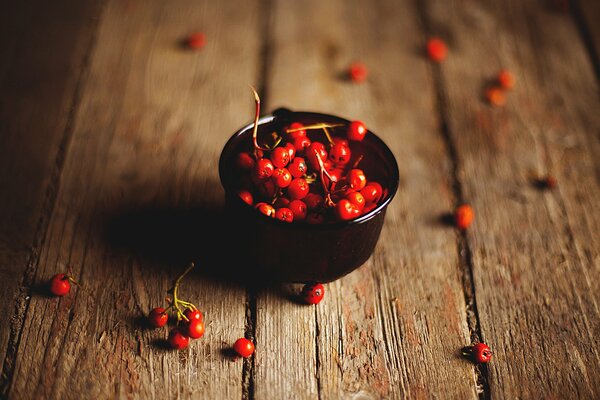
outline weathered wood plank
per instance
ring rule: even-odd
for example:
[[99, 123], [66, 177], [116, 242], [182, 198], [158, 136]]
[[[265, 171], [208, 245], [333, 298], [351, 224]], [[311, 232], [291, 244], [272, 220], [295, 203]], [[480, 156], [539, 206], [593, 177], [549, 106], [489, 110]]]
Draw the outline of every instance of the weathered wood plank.
[[600, 20], [600, 3], [593, 0], [579, 0], [570, 3], [572, 13], [578, 26], [578, 29], [587, 48], [588, 55], [595, 69], [596, 78], [600, 81], [600, 27], [598, 23]]
[[[474, 205], [476, 220], [468, 235], [473, 257], [474, 281], [483, 337], [495, 350], [495, 358], [489, 366], [489, 384], [492, 398], [598, 398], [600, 385], [600, 313], [598, 308], [600, 273], [599, 151], [600, 145], [597, 134], [600, 127], [597, 80], [573, 21], [568, 15], [555, 12], [538, 1], [470, 2], [438, 0], [428, 3], [434, 27], [450, 44], [450, 55], [442, 67], [449, 129], [459, 155], [461, 183], [465, 198]], [[509, 68], [519, 80], [515, 90], [507, 94], [507, 106], [494, 109], [481, 101], [482, 90], [502, 66]], [[550, 173], [558, 177], [558, 189], [543, 192], [531, 182], [531, 172], [542, 175]]]
[[[269, 106], [326, 112], [364, 121], [390, 145], [400, 163], [401, 187], [388, 213], [385, 228], [375, 253], [368, 263], [348, 276], [326, 286], [326, 298], [316, 307], [298, 307], [283, 296], [259, 295], [257, 337], [261, 352], [256, 356], [256, 398], [401, 398], [405, 397], [420, 398], [443, 394], [448, 397], [477, 398], [473, 367], [459, 356], [461, 348], [470, 342], [455, 237], [452, 230], [439, 224], [437, 218], [452, 208], [453, 202], [450, 161], [439, 130], [431, 72], [420, 51], [424, 37], [413, 5], [405, 2], [327, 1], [292, 2], [280, 1], [274, 4], [268, 89]], [[347, 66], [356, 59], [366, 62], [371, 74], [366, 84], [354, 85], [342, 78]], [[285, 339], [279, 340], [282, 331]]]
[[51, 211], [58, 186], [62, 154], [70, 136], [69, 118], [71, 111], [77, 108], [76, 91], [95, 26], [93, 19], [99, 11], [95, 1], [83, 1], [72, 4], [33, 1], [29, 2], [2, 2], [0, 20], [0, 140], [0, 205], [2, 216], [0, 220], [0, 311], [5, 318], [13, 318], [0, 326], [0, 393], [4, 391], [12, 373], [15, 352], [27, 300], [28, 288], [24, 285], [32, 283], [31, 265], [35, 263], [39, 245]]
[[[222, 350], [244, 333], [246, 290], [194, 274], [183, 284], [182, 294], [206, 312], [206, 336], [180, 352], [168, 351], [160, 345], [168, 330], [147, 330], [138, 325], [138, 318], [163, 302], [166, 289], [193, 255], [204, 269], [218, 257], [215, 249], [200, 244], [198, 230], [215, 228], [222, 196], [215, 166], [222, 145], [235, 128], [249, 120], [253, 109], [246, 84], [256, 81], [260, 45], [258, 5], [253, 0], [225, 3], [181, 1], [174, 5], [159, 1], [109, 1], [103, 13], [89, 74], [74, 125], [73, 140], [65, 163], [60, 190], [37, 268], [36, 279], [40, 283], [58, 271], [70, 267], [83, 285], [61, 300], [35, 295], [30, 303], [18, 353], [10, 396], [14, 398], [116, 398], [236, 398], [242, 396], [242, 362], [233, 362]], [[194, 30], [205, 30], [210, 41], [202, 52], [185, 51], [179, 44], [181, 37]]]

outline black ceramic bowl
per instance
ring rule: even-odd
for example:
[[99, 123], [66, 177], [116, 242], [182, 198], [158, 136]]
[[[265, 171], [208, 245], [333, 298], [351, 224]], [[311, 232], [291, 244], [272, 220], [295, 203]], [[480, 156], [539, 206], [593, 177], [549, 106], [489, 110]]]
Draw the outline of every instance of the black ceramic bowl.
[[[300, 283], [333, 281], [349, 273], [364, 264], [371, 255], [378, 241], [384, 221], [386, 209], [397, 191], [399, 180], [398, 165], [391, 151], [381, 139], [369, 130], [363, 141], [353, 145], [353, 155], [365, 155], [360, 165], [369, 179], [379, 182], [387, 191], [376, 208], [354, 220], [319, 224], [289, 223], [265, 216], [241, 200], [237, 195], [239, 174], [234, 162], [238, 153], [252, 149], [252, 132], [253, 124], [249, 124], [235, 133], [224, 146], [219, 161], [219, 176], [226, 193], [226, 212], [228, 219], [228, 238], [233, 245], [232, 249], [253, 268], [253, 273], [268, 280]], [[321, 122], [333, 124], [348, 124], [348, 120], [331, 115], [309, 112], [294, 112], [280, 108], [272, 114], [259, 119], [259, 135], [279, 130], [292, 122], [300, 122], [306, 125]]]

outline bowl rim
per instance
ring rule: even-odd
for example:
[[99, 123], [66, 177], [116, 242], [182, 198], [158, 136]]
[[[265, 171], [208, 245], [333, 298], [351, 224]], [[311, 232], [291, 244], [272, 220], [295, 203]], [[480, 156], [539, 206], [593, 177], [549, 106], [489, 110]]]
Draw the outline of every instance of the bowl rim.
[[[328, 230], [367, 222], [386, 210], [388, 206], [395, 196], [399, 186], [399, 170], [397, 161], [395, 156], [391, 150], [381, 138], [369, 129], [366, 130], [371, 140], [374, 140], [379, 147], [386, 153], [390, 162], [392, 171], [392, 187], [388, 188], [388, 193], [386, 197], [379, 205], [369, 212], [354, 219], [346, 221], [338, 221], [322, 223], [323, 224], [291, 223], [281, 221], [275, 218], [257, 218], [257, 220], [266, 223], [271, 223], [292, 229], [317, 230]], [[229, 148], [233, 146], [235, 139], [253, 128], [255, 122], [251, 122], [237, 130], [227, 141], [223, 147], [219, 157], [219, 162], [218, 169], [220, 182], [227, 196], [231, 195], [232, 190], [226, 187], [224, 180], [225, 155], [230, 153]], [[277, 118], [277, 112], [282, 111], [289, 115], [301, 115], [313, 117], [323, 117], [336, 119], [349, 124], [352, 121], [336, 115], [309, 111], [291, 111], [287, 109], [277, 109], [271, 113], [260, 117], [258, 121], [258, 125], [268, 124]], [[246, 204], [238, 198], [239, 202], [244, 205]], [[253, 210], [250, 206], [248, 210]], [[261, 214], [256, 213], [258, 217]]]

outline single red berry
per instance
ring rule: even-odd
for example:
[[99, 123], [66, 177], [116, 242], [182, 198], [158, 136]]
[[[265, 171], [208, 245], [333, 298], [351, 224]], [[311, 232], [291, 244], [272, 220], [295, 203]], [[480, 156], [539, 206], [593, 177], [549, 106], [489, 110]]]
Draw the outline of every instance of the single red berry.
[[309, 304], [317, 304], [321, 302], [324, 296], [325, 291], [323, 285], [319, 283], [314, 284], [307, 284], [302, 288], [301, 295], [305, 301]]
[[475, 362], [480, 363], [487, 363], [491, 360], [492, 356], [492, 352], [488, 345], [484, 343], [478, 343], [473, 345], [471, 349], [471, 354]]
[[283, 207], [285, 208], [280, 208], [276, 210], [275, 217], [276, 218], [282, 221], [287, 222], [293, 222], [294, 218], [294, 215], [291, 209], [287, 208]]
[[288, 150], [284, 147], [276, 147], [271, 154], [271, 160], [273, 164], [276, 168], [282, 168], [286, 167], [290, 160], [290, 156]]
[[348, 71], [348, 76], [350, 80], [356, 83], [360, 83], [365, 81], [368, 76], [368, 69], [364, 63], [358, 62], [354, 62], [349, 66]]
[[288, 151], [290, 163], [294, 158], [296, 153], [296, 149], [294, 145], [293, 144], [288, 142], [284, 147]]
[[347, 136], [349, 140], [354, 141], [362, 141], [366, 135], [367, 131], [366, 127], [363, 122], [359, 121], [353, 121], [348, 125], [347, 132]]
[[254, 168], [255, 164], [255, 161], [253, 157], [247, 152], [242, 152], [237, 155], [236, 163], [240, 168], [245, 169], [250, 169]]
[[363, 210], [366, 202], [364, 197], [361, 193], [356, 191], [353, 191], [346, 194], [345, 198], [348, 200], [358, 208], [360, 213]]
[[[335, 183], [336, 185], [340, 183], [342, 181], [343, 177], [343, 169], [339, 168], [335, 168], [333, 169], [328, 171], [328, 172], [331, 177], [331, 181]], [[330, 180], [329, 180], [326, 175], [325, 180], [326, 184], [328, 185], [330, 184]], [[333, 188], [335, 186], [332, 186], [332, 190]]]
[[275, 185], [280, 188], [284, 188], [289, 186], [292, 181], [292, 176], [290, 172], [285, 168], [277, 168], [273, 173], [271, 178]]
[[351, 202], [347, 199], [342, 199], [336, 204], [335, 209], [336, 214], [339, 219], [345, 221], [350, 220], [359, 216], [360, 215], [360, 211], [356, 205]]
[[263, 202], [259, 203], [254, 207], [259, 211], [259, 212], [269, 217], [275, 217], [275, 210], [273, 206], [267, 203]]
[[324, 200], [322, 196], [316, 193], [308, 193], [304, 199], [305, 204], [306, 204], [308, 209], [310, 210], [314, 210], [319, 208], [322, 207]]
[[175, 349], [179, 350], [183, 349], [187, 347], [189, 343], [189, 337], [181, 332], [181, 329], [175, 328], [169, 332], [168, 341], [171, 346]]
[[362, 212], [363, 212], [363, 215], [368, 213], [377, 207], [377, 205], [376, 203], [372, 203], [370, 204], [366, 204]]
[[307, 223], [312, 224], [320, 224], [324, 222], [325, 218], [323, 214], [319, 213], [316, 213], [312, 212], [314, 213], [309, 213], [306, 218]]
[[50, 286], [49, 288], [51, 293], [57, 296], [64, 296], [70, 292], [71, 286], [70, 277], [64, 273], [60, 273], [53, 276], [50, 281]]
[[511, 89], [514, 87], [515, 83], [515, 79], [513, 75], [507, 70], [502, 69], [499, 73], [497, 79], [499, 86], [503, 88], [504, 89]]
[[264, 158], [260, 158], [256, 163], [254, 171], [254, 175], [259, 179], [264, 179], [268, 178], [272, 175], [275, 168], [271, 160]]
[[312, 142], [306, 150], [306, 159], [310, 167], [318, 172], [320, 169], [320, 165], [317, 156], [318, 155], [323, 162], [328, 159], [328, 154], [324, 145], [320, 142]]
[[374, 204], [378, 203], [382, 196], [383, 190], [380, 184], [376, 182], [368, 182], [365, 187], [361, 191], [361, 193], [365, 199], [366, 204]]
[[243, 201], [249, 205], [252, 205], [254, 200], [252, 194], [247, 190], [240, 190], [239, 192], [238, 190], [238, 195]]
[[274, 197], [276, 192], [277, 192], [277, 188], [275, 182], [272, 180], [268, 180], [258, 184], [258, 188], [259, 192], [262, 197], [270, 200]]
[[168, 315], [165, 311], [165, 309], [161, 307], [158, 307], [151, 310], [148, 316], [148, 320], [151, 326], [156, 327], [156, 328], [165, 326], [167, 324], [168, 320]]
[[492, 105], [498, 107], [504, 106], [506, 102], [506, 98], [505, 94], [501, 88], [494, 86], [487, 88], [485, 92], [485, 96], [488, 102]]
[[291, 200], [301, 200], [305, 198], [308, 194], [310, 189], [308, 184], [305, 179], [301, 178], [295, 178], [290, 183], [287, 188], [287, 192]]
[[347, 180], [351, 188], [357, 191], [362, 190], [366, 185], [367, 181], [366, 177], [364, 173], [361, 169], [351, 169], [347, 175]]
[[204, 322], [201, 320], [193, 319], [195, 320], [190, 320], [190, 321], [187, 325], [187, 333], [189, 337], [193, 339], [197, 339], [203, 336], [205, 329]]
[[348, 144], [340, 143], [335, 143], [331, 148], [329, 152], [329, 159], [337, 166], [342, 167], [346, 165], [350, 160], [351, 156], [351, 152], [350, 148]]
[[307, 207], [305, 203], [301, 200], [292, 200], [289, 205], [289, 209], [292, 211], [294, 220], [297, 221], [301, 221], [306, 219], [307, 215]]
[[446, 45], [444, 41], [439, 38], [435, 38], [435, 37], [428, 40], [427, 45], [427, 53], [429, 57], [432, 61], [439, 62], [443, 61], [446, 58], [448, 50]]
[[245, 338], [239, 338], [234, 344], [233, 349], [234, 349], [236, 353], [245, 358], [250, 356], [254, 353], [255, 349], [253, 342]]
[[189, 321], [197, 320], [202, 321], [203, 321], [203, 317], [202, 313], [198, 310], [196, 308], [196, 310], [188, 308], [184, 313], [184, 314]]
[[290, 203], [290, 199], [289, 199], [285, 197], [278, 197], [273, 205], [276, 209], [281, 208], [289, 208]]
[[206, 42], [206, 35], [202, 32], [196, 32], [198, 33], [191, 34], [188, 38], [187, 43], [189, 48], [196, 50], [202, 49], [205, 46]]
[[294, 178], [299, 178], [305, 175], [307, 171], [308, 167], [304, 159], [305, 158], [297, 157], [289, 164], [288, 169]]
[[300, 136], [293, 139], [292, 143], [295, 148], [297, 153], [301, 153], [305, 151], [311, 144], [311, 140], [308, 137], [304, 136]]
[[295, 139], [301, 137], [306, 137], [306, 130], [302, 129], [300, 130], [295, 130], [303, 127], [305, 126], [303, 124], [298, 122], [294, 122], [287, 127], [287, 130], [294, 130], [296, 131], [290, 132], [288, 132], [288, 134], [291, 139]]
[[474, 212], [471, 206], [467, 204], [463, 204], [456, 208], [455, 215], [455, 224], [459, 229], [464, 230], [468, 228], [471, 224], [474, 218]]
[[557, 185], [557, 179], [553, 176], [549, 175], [542, 179], [543, 186], [546, 188], [551, 189], [552, 189], [556, 187]]

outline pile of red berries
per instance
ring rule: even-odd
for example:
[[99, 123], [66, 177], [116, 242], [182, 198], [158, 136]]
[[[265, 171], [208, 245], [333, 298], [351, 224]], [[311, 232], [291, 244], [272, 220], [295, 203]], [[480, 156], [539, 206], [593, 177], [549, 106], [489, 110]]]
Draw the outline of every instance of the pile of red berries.
[[292, 122], [279, 132], [274, 132], [259, 144], [257, 130], [260, 99], [254, 91], [256, 102], [256, 113], [253, 134], [253, 143], [248, 145], [248, 149], [237, 154], [236, 165], [242, 178], [238, 194], [243, 201], [266, 216], [288, 222], [297, 222], [301, 221], [311, 224], [316, 224], [333, 221], [344, 221], [356, 218], [373, 210], [385, 195], [385, 189], [377, 182], [369, 179], [360, 165], [363, 155], [358, 155], [351, 164], [353, 152], [357, 150], [357, 143], [362, 141], [368, 132], [365, 126], [361, 121], [354, 121], [347, 124], [335, 124], [317, 123], [305, 125], [299, 122]]

